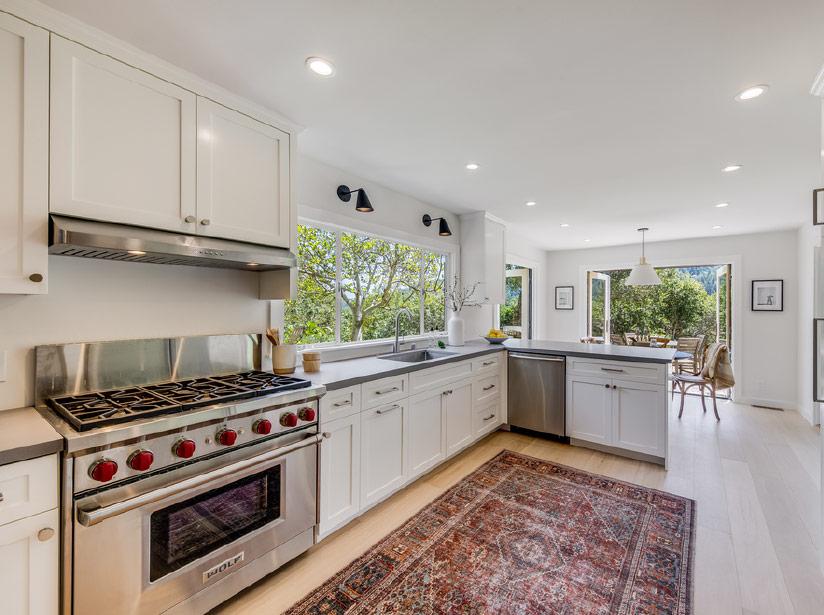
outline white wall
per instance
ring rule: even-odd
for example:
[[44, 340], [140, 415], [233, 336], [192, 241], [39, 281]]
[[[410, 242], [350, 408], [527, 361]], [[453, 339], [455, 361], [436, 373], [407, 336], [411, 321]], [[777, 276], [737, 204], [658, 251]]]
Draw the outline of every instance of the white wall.
[[7, 380], [0, 383], [0, 410], [28, 405], [33, 402], [33, 349], [36, 345], [71, 342], [263, 331], [268, 319], [269, 302], [256, 299], [258, 290], [257, 273], [193, 267], [151, 265], [56, 256], [49, 257], [49, 294], [33, 296], [0, 295], [0, 350], [7, 353]]
[[[798, 361], [798, 232], [792, 231], [706, 238], [647, 244], [647, 258], [653, 265], [660, 266], [719, 263], [738, 261], [741, 265], [733, 270], [733, 342], [737, 383], [736, 398], [741, 401], [794, 409], [798, 407], [798, 377], [796, 369]], [[589, 268], [598, 269], [631, 267], [640, 254], [640, 244], [582, 250], [547, 252], [546, 278], [548, 298], [552, 304], [546, 319], [546, 337], [550, 339], [576, 341], [585, 334], [587, 292], [583, 271]], [[750, 283], [752, 279], [784, 279], [785, 310], [781, 313], [751, 312], [750, 307]], [[573, 285], [575, 289], [575, 306], [573, 311], [554, 310], [554, 286]]]
[[820, 228], [806, 225], [799, 228], [797, 241], [798, 253], [798, 321], [797, 346], [798, 390], [797, 395], [799, 412], [809, 421], [814, 424], [819, 423], [818, 409], [813, 401], [813, 371], [812, 367], [813, 347], [813, 318], [822, 314], [814, 314], [816, 285], [815, 281], [817, 248], [820, 244]]
[[[396, 238], [406, 240], [412, 243], [445, 249], [458, 250], [460, 227], [458, 216], [441, 209], [385, 187], [302, 155], [298, 159], [296, 188], [299, 216], [377, 234], [389, 234]], [[362, 213], [355, 211], [355, 197], [347, 203], [342, 202], [336, 195], [337, 186], [343, 184], [352, 189], [365, 188], [374, 209], [372, 213]], [[437, 236], [437, 222], [427, 228], [422, 223], [422, 216], [428, 212], [433, 218], [445, 216], [453, 233], [452, 237], [444, 238]]]

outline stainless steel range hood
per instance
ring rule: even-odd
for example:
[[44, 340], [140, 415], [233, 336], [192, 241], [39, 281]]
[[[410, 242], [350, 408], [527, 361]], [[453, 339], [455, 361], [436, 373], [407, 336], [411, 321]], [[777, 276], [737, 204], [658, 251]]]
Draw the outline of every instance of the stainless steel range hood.
[[248, 243], [143, 228], [133, 226], [93, 221], [57, 215], [51, 215], [49, 230], [49, 254], [132, 262], [226, 268], [254, 271], [264, 271], [288, 269], [297, 266], [296, 258], [289, 250]]

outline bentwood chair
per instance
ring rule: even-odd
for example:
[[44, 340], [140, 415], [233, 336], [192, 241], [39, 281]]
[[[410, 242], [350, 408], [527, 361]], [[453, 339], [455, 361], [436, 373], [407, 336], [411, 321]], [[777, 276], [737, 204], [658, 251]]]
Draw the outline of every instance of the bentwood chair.
[[[705, 414], [707, 410], [705, 398], [705, 393], [709, 392], [713, 402], [713, 407], [716, 419], [720, 420], [717, 407], [716, 393], [719, 388], [726, 388], [730, 384], [720, 382], [718, 376], [718, 367], [728, 351], [725, 344], [716, 342], [708, 348], [706, 354], [707, 358], [699, 374], [679, 373], [673, 373], [673, 386], [678, 386], [681, 394], [681, 399], [678, 417], [680, 419], [683, 413], [686, 394], [690, 388], [696, 387], [700, 388], [702, 408]], [[719, 387], [720, 383], [726, 386]]]

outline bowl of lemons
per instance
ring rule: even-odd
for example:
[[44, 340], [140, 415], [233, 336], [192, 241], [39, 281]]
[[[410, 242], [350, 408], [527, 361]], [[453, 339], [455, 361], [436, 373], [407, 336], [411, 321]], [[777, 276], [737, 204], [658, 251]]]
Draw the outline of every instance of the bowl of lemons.
[[487, 341], [491, 344], [501, 344], [505, 341], [511, 337], [502, 331], [498, 329], [493, 328], [484, 336]]

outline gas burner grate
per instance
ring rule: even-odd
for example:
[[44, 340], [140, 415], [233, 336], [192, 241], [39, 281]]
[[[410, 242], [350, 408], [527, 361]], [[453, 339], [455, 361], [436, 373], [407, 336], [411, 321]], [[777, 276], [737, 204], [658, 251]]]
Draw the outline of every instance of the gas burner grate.
[[258, 371], [250, 371], [241, 373], [162, 383], [140, 387], [88, 393], [72, 396], [65, 396], [47, 399], [47, 404], [71, 424], [79, 432], [111, 424], [127, 422], [162, 414], [174, 413], [213, 404], [268, 395], [311, 386], [310, 381]]
[[51, 398], [47, 400], [48, 405], [64, 417], [78, 430], [85, 430], [104, 425], [129, 421], [144, 416], [176, 411], [179, 407], [171, 401], [139, 387], [90, 393], [80, 395]]

